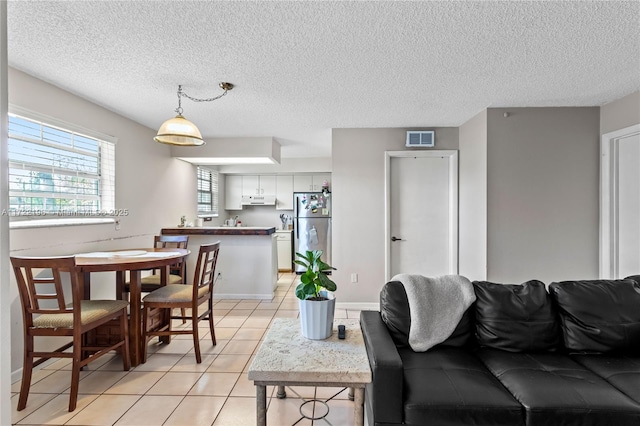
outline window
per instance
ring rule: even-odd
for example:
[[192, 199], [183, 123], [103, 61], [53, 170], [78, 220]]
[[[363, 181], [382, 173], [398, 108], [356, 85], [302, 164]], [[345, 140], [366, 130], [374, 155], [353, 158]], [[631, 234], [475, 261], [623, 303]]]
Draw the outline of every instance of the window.
[[198, 214], [203, 215], [218, 216], [218, 172], [216, 171], [200, 167], [197, 167], [197, 188], [198, 210]]
[[97, 137], [89, 131], [76, 131], [71, 124], [61, 123], [54, 119], [44, 118], [40, 120], [11, 113], [9, 117], [8, 140], [9, 180], [9, 215], [14, 219], [20, 217], [25, 219], [75, 217], [96, 217], [115, 216], [115, 140], [108, 136]]

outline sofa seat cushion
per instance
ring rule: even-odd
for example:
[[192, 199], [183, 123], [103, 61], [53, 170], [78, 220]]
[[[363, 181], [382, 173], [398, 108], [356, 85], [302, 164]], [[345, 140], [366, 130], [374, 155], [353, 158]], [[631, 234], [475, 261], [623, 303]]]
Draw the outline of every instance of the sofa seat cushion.
[[404, 424], [415, 425], [436, 425], [440, 426], [468, 424], [473, 425], [522, 425], [524, 420], [522, 407], [504, 388], [479, 360], [471, 352], [457, 348], [438, 346], [426, 352], [417, 353], [408, 348], [400, 348], [398, 352], [403, 361], [404, 377]]
[[544, 353], [540, 354], [513, 353], [493, 349], [483, 348], [478, 351], [478, 356], [498, 379], [525, 408], [527, 426], [567, 425], [584, 426], [605, 426], [640, 425], [640, 405], [618, 390], [602, 378], [565, 355]]
[[640, 357], [595, 355], [574, 355], [572, 358], [608, 382], [635, 401], [640, 403]]

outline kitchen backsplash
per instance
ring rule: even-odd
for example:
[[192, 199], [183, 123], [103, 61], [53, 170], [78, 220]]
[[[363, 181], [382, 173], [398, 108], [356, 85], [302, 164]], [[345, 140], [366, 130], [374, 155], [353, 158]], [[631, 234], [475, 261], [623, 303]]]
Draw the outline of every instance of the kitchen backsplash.
[[277, 229], [281, 229], [281, 222], [280, 215], [283, 214], [293, 217], [293, 211], [280, 210], [276, 210], [274, 206], [244, 206], [242, 210], [227, 211], [223, 210], [221, 214], [222, 221], [223, 223], [226, 218], [238, 216], [242, 223], [242, 226], [273, 226]]

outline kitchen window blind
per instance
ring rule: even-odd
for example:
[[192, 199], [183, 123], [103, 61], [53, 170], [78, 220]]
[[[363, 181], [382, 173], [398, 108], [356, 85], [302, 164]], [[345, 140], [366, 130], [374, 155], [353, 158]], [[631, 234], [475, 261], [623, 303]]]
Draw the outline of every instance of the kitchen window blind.
[[9, 215], [13, 218], [22, 217], [26, 219], [62, 217], [97, 217], [118, 216], [114, 213], [115, 201], [115, 140], [107, 136], [102, 138], [91, 135], [89, 131], [81, 132], [70, 129], [75, 126], [53, 120], [45, 121], [10, 113], [8, 134], [9, 184]]
[[207, 215], [218, 216], [218, 171], [197, 167], [197, 183], [198, 213]]

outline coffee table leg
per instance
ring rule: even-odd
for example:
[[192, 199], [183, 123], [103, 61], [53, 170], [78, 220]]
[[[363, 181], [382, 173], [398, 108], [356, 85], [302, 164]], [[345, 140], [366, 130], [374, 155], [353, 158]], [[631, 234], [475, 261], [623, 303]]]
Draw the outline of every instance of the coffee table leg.
[[277, 388], [277, 392], [276, 396], [278, 399], [282, 399], [286, 398], [286, 395], [285, 386], [278, 386]]
[[351, 388], [354, 390], [355, 398], [354, 405], [355, 403], [354, 412], [354, 424], [357, 426], [364, 426], [364, 394], [365, 388]]
[[266, 385], [256, 385], [256, 391], [257, 413], [257, 426], [266, 426]]

